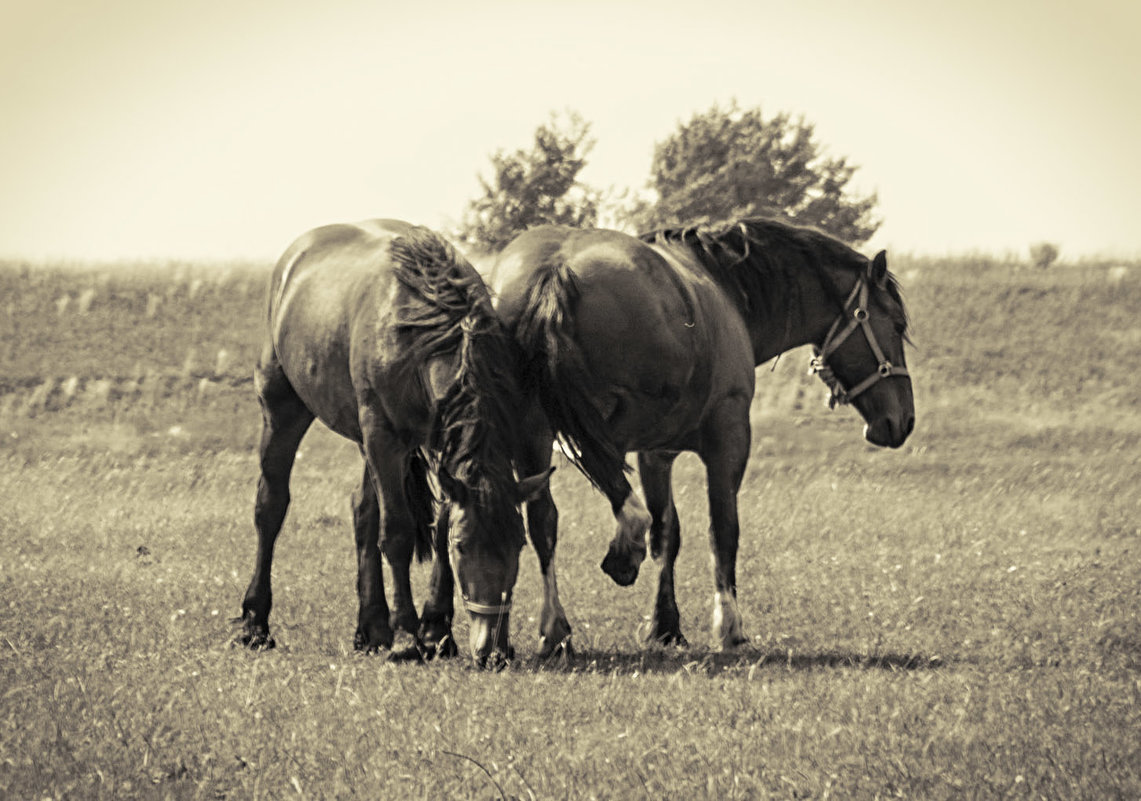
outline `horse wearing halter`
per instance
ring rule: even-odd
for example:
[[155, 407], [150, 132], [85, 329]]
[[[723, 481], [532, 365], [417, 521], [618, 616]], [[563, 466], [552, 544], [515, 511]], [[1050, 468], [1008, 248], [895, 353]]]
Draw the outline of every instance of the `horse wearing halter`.
[[[820, 347], [814, 347], [814, 356], [810, 359], [809, 373], [818, 375], [830, 389], [829, 408], [850, 403], [853, 399], [882, 379], [892, 376], [905, 376], [910, 375], [905, 367], [893, 365], [886, 357], [868, 320], [868, 281], [866, 276], [860, 276], [844, 304], [842, 312], [833, 323]], [[877, 370], [848, 390], [827, 364], [827, 360], [857, 328], [862, 329], [869, 346], [878, 363]], [[854, 305], [849, 318], [848, 309]]]

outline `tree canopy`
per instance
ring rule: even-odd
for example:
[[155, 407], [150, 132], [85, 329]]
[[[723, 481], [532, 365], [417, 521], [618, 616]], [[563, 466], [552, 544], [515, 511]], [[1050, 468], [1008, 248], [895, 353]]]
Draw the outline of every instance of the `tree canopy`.
[[536, 128], [533, 145], [529, 150], [519, 149], [509, 154], [501, 150], [491, 155], [492, 173], [490, 178], [479, 177], [484, 194], [469, 203], [458, 230], [459, 237], [487, 249], [500, 249], [519, 232], [540, 224], [553, 223], [582, 227], [594, 226], [597, 220], [599, 193], [578, 181], [578, 175], [595, 143], [589, 136], [590, 125], [576, 112], [568, 112], [565, 122], [553, 113], [547, 123]]
[[881, 223], [872, 217], [877, 200], [875, 194], [863, 197], [850, 193], [848, 184], [856, 170], [845, 158], [827, 156], [814, 137], [814, 125], [783, 113], [765, 120], [759, 108], [740, 110], [735, 103], [726, 110], [716, 106], [682, 124], [669, 138], [656, 144], [648, 187], [655, 199], [636, 201], [624, 215], [634, 228], [644, 231], [667, 226], [723, 223], [750, 216], [767, 216], [815, 227], [850, 243], [859, 244], [871, 237]]
[[[642, 195], [605, 204], [616, 224], [642, 232], [666, 227], [722, 224], [753, 216], [769, 217], [814, 227], [856, 246], [867, 241], [881, 224], [873, 215], [878, 200], [875, 194], [860, 197], [848, 186], [857, 169], [846, 158], [829, 156], [815, 138], [814, 126], [801, 117], [794, 119], [785, 112], [765, 120], [759, 108], [741, 109], [734, 103], [724, 110], [717, 105], [679, 125], [677, 130], [654, 147], [650, 178]], [[532, 147], [508, 153], [500, 149], [491, 155], [491, 177], [479, 176], [483, 194], [468, 203], [456, 235], [482, 249], [499, 250], [523, 230], [548, 222], [586, 228], [598, 224], [602, 193], [582, 183], [578, 177], [595, 142], [590, 136], [590, 124], [574, 111], [563, 117], [552, 113], [548, 121], [535, 130]]]

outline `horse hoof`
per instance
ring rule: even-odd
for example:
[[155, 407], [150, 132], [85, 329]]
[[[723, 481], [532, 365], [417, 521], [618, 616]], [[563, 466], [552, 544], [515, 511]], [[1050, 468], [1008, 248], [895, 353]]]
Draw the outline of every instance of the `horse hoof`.
[[633, 561], [629, 554], [622, 554], [612, 548], [606, 555], [601, 564], [601, 568], [618, 586], [630, 586], [634, 584], [639, 572], [640, 563]]
[[429, 620], [427, 611], [421, 620], [421, 624], [417, 637], [425, 651], [428, 659], [455, 657], [460, 653], [453, 636], [450, 621], [443, 618]]
[[433, 654], [429, 653], [428, 648], [421, 643], [415, 643], [400, 649], [393, 650], [388, 654], [386, 661], [392, 663], [401, 663], [414, 662], [420, 664], [424, 664], [431, 659]]
[[574, 649], [569, 634], [559, 639], [541, 636], [537, 656], [540, 661], [551, 663], [562, 661], [568, 664], [574, 660]]
[[652, 630], [646, 637], [646, 643], [664, 647], [672, 647], [680, 649], [689, 647], [689, 643], [680, 630], [662, 631], [660, 632]]
[[419, 639], [418, 646], [425, 662], [438, 658], [443, 659], [454, 658], [459, 655], [459, 649], [453, 637], [449, 634], [437, 640]]
[[448, 635], [443, 638], [434, 644], [434, 655], [439, 658], [456, 658], [459, 654], [459, 650], [456, 642], [452, 636]]
[[269, 634], [269, 630], [267, 625], [255, 623], [250, 619], [244, 617], [232, 619], [231, 623], [242, 626], [241, 631], [230, 641], [233, 646], [240, 646], [252, 651], [270, 650], [276, 646], [276, 642]]
[[720, 645], [720, 650], [723, 652], [730, 652], [734, 651], [741, 646], [748, 644], [750, 640], [742, 635], [735, 635], [722, 641]]
[[366, 634], [359, 628], [354, 637], [354, 650], [367, 654], [374, 654], [383, 651], [391, 650], [393, 645], [393, 636], [391, 631], [371, 634]]
[[571, 668], [574, 664], [576, 654], [571, 640], [568, 638], [554, 646], [544, 658], [545, 664], [550, 665], [556, 665], [565, 668]]
[[240, 646], [252, 651], [263, 651], [270, 650], [276, 647], [276, 642], [274, 638], [265, 633], [258, 632], [254, 633], [246, 632], [236, 637], [232, 640], [232, 644], [236, 646]]

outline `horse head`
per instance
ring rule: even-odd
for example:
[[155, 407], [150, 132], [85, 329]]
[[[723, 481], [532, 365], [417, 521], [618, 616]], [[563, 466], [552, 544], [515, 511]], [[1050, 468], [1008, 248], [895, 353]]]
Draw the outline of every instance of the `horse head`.
[[911, 382], [905, 359], [904, 344], [907, 339], [907, 316], [897, 282], [887, 269], [886, 253], [882, 250], [861, 271], [847, 297], [842, 312], [827, 331], [811, 363], [812, 372], [818, 374], [832, 390], [830, 405], [852, 403], [865, 421], [865, 439], [878, 446], [900, 447], [914, 428], [915, 415]]
[[444, 502], [446, 506], [444, 519], [449, 527], [448, 544], [456, 579], [464, 605], [470, 619], [469, 647], [473, 658], [480, 667], [498, 668], [515, 656], [509, 638], [509, 628], [513, 589], [517, 579], [520, 553], [526, 536], [518, 506], [547, 489], [551, 469], [514, 483], [508, 498], [501, 490], [493, 494], [478, 487], [471, 487], [441, 470], [439, 475]]

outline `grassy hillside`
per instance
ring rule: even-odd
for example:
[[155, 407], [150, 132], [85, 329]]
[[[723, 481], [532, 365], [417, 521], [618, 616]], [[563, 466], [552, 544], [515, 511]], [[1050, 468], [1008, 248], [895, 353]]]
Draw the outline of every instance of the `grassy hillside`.
[[[637, 636], [650, 611], [654, 568], [647, 562], [634, 589], [616, 587], [597, 569], [613, 527], [607, 504], [569, 467], [555, 473], [553, 487], [560, 510], [560, 584], [579, 655], [574, 665], [538, 665], [533, 658], [541, 589], [532, 552], [524, 552], [512, 631], [521, 659], [503, 675], [479, 674], [462, 663], [396, 666], [352, 654], [355, 568], [348, 499], [361, 469], [353, 446], [317, 428], [302, 446], [274, 571], [276, 651], [256, 655], [229, 647], [230, 625], [252, 566], [257, 412], [248, 378], [260, 333], [262, 270], [246, 268], [0, 269], [0, 796], [15, 798], [197, 798], [312, 797], [513, 798], [1136, 797], [1141, 795], [1141, 418], [1135, 365], [1141, 355], [1141, 269], [1091, 265], [1031, 273], [981, 259], [896, 259], [914, 322], [917, 431], [902, 450], [887, 452], [865, 445], [852, 410], [828, 411], [800, 353], [758, 371], [753, 454], [741, 495], [740, 596], [749, 644], [733, 655], [714, 652], [704, 480], [697, 459], [683, 455], [674, 478], [683, 531], [677, 593], [690, 649], [645, 649]], [[422, 599], [427, 576], [420, 567], [414, 588]]]
[[[1118, 275], [1110, 266], [1058, 267], [1050, 271], [1015, 270], [1010, 264], [905, 257], [893, 260], [893, 269], [904, 277], [918, 348], [911, 356], [924, 374], [923, 387], [933, 398], [965, 387], [997, 393], [1018, 402], [1082, 403], [1093, 398], [1130, 407], [1137, 399], [1138, 382], [1116, 365], [1127, 365], [1141, 353], [1141, 337], [1136, 296], [1141, 265]], [[137, 378], [150, 372], [188, 377], [234, 379], [249, 377], [261, 333], [264, 285], [269, 267], [245, 264], [211, 268], [177, 264], [90, 268], [38, 267], [0, 263], [0, 393], [35, 385], [45, 379]]]

